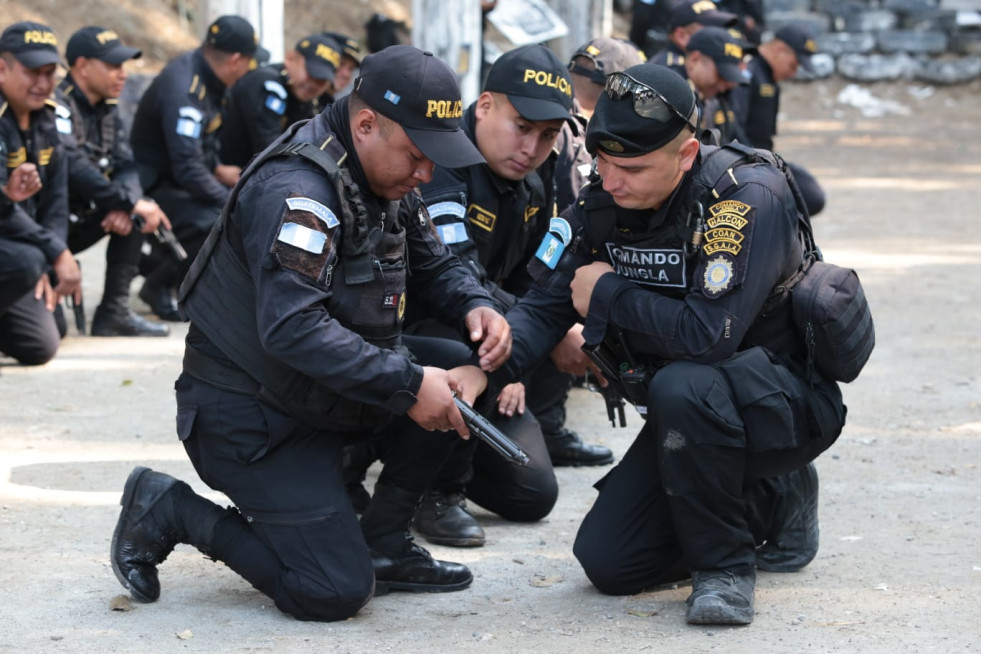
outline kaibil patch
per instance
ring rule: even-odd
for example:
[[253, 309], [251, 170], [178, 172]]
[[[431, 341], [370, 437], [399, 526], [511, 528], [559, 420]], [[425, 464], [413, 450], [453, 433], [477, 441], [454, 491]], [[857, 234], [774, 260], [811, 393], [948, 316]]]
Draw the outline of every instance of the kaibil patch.
[[703, 276], [703, 289], [706, 295], [710, 297], [718, 297], [730, 289], [733, 283], [734, 271], [734, 266], [732, 261], [728, 256], [720, 255], [707, 261]]

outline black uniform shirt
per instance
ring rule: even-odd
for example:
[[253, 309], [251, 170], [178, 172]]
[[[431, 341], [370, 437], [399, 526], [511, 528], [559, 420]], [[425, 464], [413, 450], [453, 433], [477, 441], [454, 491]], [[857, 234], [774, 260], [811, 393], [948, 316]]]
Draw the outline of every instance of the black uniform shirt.
[[[521, 295], [531, 283], [525, 268], [554, 214], [554, 152], [545, 163], [520, 181], [507, 180], [494, 174], [486, 163], [459, 169], [436, 168], [431, 182], [421, 187], [422, 195], [443, 242], [470, 267], [487, 288], [508, 304], [511, 299], [507, 295]], [[475, 105], [471, 105], [464, 113], [463, 129], [475, 144]]]
[[[323, 171], [302, 157], [277, 157], [261, 165], [244, 183], [229, 219], [228, 241], [251, 280], [255, 295], [255, 323], [262, 346], [270, 356], [345, 397], [402, 414], [410, 407], [422, 380], [422, 368], [398, 352], [369, 343], [354, 323], [365, 317], [351, 314], [348, 299], [359, 292], [358, 286], [344, 286], [342, 211], [336, 190]], [[479, 306], [495, 306], [493, 301], [456, 257], [439, 240], [418, 195], [412, 192], [403, 199], [394, 215], [386, 212], [389, 203], [371, 194], [351, 141], [348, 122], [347, 100], [343, 100], [299, 129], [293, 139], [321, 145], [332, 135], [340, 139], [348, 155], [344, 164], [361, 190], [370, 225], [382, 225], [386, 235], [405, 231], [405, 253], [401, 263], [411, 271], [407, 288], [391, 288], [391, 294], [411, 295], [413, 302], [423, 302], [434, 315], [448, 322], [461, 322], [466, 313]], [[399, 301], [389, 302], [386, 294], [370, 311], [402, 311]], [[231, 320], [218, 319], [223, 331], [232, 332], [237, 328]], [[194, 324], [194, 311], [215, 311], [216, 307], [200, 305], [189, 313]], [[200, 289], [196, 288], [187, 301], [190, 309]]]
[[132, 154], [115, 99], [105, 99], [93, 106], [69, 73], [56, 90], [58, 132], [63, 135], [69, 164], [69, 202], [72, 212], [78, 214], [87, 210], [94, 204], [100, 215], [113, 210], [131, 211], [136, 202], [142, 197], [142, 190]]
[[[654, 360], [720, 361], [751, 344], [772, 346], [778, 355], [795, 356], [798, 349], [788, 350], [783, 338], [769, 342], [746, 338], [772, 288], [792, 273], [801, 261], [796, 205], [780, 171], [770, 166], [741, 166], [734, 171], [738, 182], [705, 207], [706, 229], [702, 246], [696, 253], [685, 247], [691, 237], [687, 222], [692, 171], [661, 210], [642, 212], [619, 209], [597, 181], [586, 189], [577, 204], [560, 218], [566, 223], [550, 231], [529, 268], [537, 283], [508, 314], [514, 340], [512, 357], [505, 365], [507, 375], [520, 375], [549, 352], [578, 317], [572, 306], [570, 284], [578, 267], [602, 260], [613, 266], [615, 273], [601, 276], [593, 290], [583, 334], [587, 344], [595, 344], [621, 331], [634, 352]], [[612, 207], [612, 215], [607, 212], [608, 228], [597, 227], [600, 214], [588, 210], [595, 206]], [[635, 231], [647, 214], [647, 229], [640, 233]], [[792, 328], [787, 317], [782, 333]]]
[[748, 67], [751, 77], [749, 85], [737, 87], [731, 91], [731, 105], [737, 121], [741, 126], [750, 146], [757, 148], [773, 150], [773, 137], [777, 132], [777, 117], [779, 109], [779, 85], [774, 81], [772, 69], [762, 56], [756, 56], [750, 60]]
[[656, 64], [668, 67], [687, 78], [685, 67], [685, 52], [671, 41], [666, 48], [653, 55], [649, 60], [650, 63]]
[[5, 164], [0, 172], [0, 186], [5, 186], [11, 172], [23, 163], [30, 162], [36, 165], [43, 187], [31, 197], [10, 207], [9, 211], [0, 222], [0, 237], [32, 243], [43, 251], [47, 260], [52, 263], [67, 247], [68, 215], [67, 162], [63, 147], [55, 125], [55, 102], [50, 100], [45, 107], [31, 114], [29, 129], [20, 130], [16, 117], [1, 94], [0, 97], [0, 154]]
[[156, 183], [166, 181], [188, 192], [195, 200], [222, 206], [230, 190], [216, 179], [213, 172], [218, 161], [217, 138], [222, 122], [221, 107], [226, 86], [213, 74], [199, 48], [174, 58], [153, 81], [140, 100], [131, 131], [131, 145], [139, 168], [143, 185], [149, 192]]
[[300, 120], [311, 118], [321, 112], [318, 101], [302, 102], [290, 92], [290, 80], [284, 66], [280, 64], [275, 66], [263, 66], [249, 72], [230, 89], [225, 109], [223, 125], [220, 131], [220, 155], [223, 163], [244, 167], [253, 155], [261, 151], [276, 139], [290, 125]]

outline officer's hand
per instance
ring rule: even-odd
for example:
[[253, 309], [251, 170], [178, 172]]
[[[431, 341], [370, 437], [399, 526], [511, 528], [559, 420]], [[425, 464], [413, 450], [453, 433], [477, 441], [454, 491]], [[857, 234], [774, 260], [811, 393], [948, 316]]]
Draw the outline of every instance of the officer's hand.
[[550, 354], [551, 360], [559, 371], [579, 377], [584, 376], [589, 360], [581, 349], [584, 342], [582, 335], [583, 326], [577, 322], [567, 333], [563, 340], [559, 342]]
[[499, 395], [497, 400], [499, 413], [511, 417], [516, 413], [523, 416], [525, 409], [525, 387], [523, 383], [517, 382], [504, 387]]
[[76, 303], [81, 302], [81, 274], [80, 269], [70, 250], [66, 249], [57, 257], [53, 263], [53, 269], [59, 283], [54, 288], [55, 293], [61, 297], [72, 296]]
[[487, 388], [487, 375], [477, 367], [472, 365], [465, 365], [447, 370], [450, 381], [450, 387], [453, 392], [468, 404], [472, 406], [478, 396], [482, 394]]
[[107, 233], [112, 233], [126, 236], [131, 233], [133, 226], [131, 216], [128, 212], [120, 210], [114, 210], [106, 213], [105, 217], [100, 223], [103, 230]]
[[144, 223], [141, 231], [145, 234], [149, 234], [155, 232], [161, 225], [168, 229], [171, 229], [171, 224], [164, 212], [154, 200], [146, 199], [140, 199], [135, 204], [133, 208], [133, 213], [142, 217]]
[[213, 171], [214, 175], [219, 182], [228, 187], [232, 187], [237, 183], [242, 171], [242, 169], [238, 166], [218, 164]]
[[43, 300], [48, 311], [54, 311], [57, 304], [58, 297], [51, 285], [48, 275], [45, 272], [36, 283], [34, 295], [35, 300]]
[[486, 372], [490, 372], [498, 368], [510, 357], [512, 344], [511, 337], [511, 329], [506, 319], [498, 312], [488, 307], [477, 307], [469, 312], [466, 317], [465, 322], [472, 341], [481, 343], [477, 353], [480, 358], [480, 368]]
[[42, 186], [39, 174], [36, 165], [30, 162], [21, 164], [10, 173], [7, 183], [3, 188], [3, 191], [12, 202], [19, 202], [27, 199], [40, 190]]
[[576, 270], [574, 278], [570, 284], [572, 292], [572, 298], [574, 307], [581, 317], [586, 317], [590, 301], [593, 290], [599, 278], [607, 273], [613, 272], [613, 269], [608, 263], [597, 261], [581, 267]]
[[447, 431], [454, 428], [464, 439], [470, 436], [458, 409], [455, 404], [452, 393], [452, 384], [460, 385], [462, 382], [457, 378], [453, 382], [448, 371], [439, 368], [427, 366], [423, 368], [423, 380], [417, 395], [417, 401], [407, 412], [411, 419], [428, 431], [436, 430]]

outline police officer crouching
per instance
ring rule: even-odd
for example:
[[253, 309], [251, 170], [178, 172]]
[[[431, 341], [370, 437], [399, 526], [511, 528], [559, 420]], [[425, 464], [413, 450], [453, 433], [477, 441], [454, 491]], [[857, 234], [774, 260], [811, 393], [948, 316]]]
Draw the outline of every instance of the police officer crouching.
[[[327, 621], [350, 618], [374, 595], [390, 591], [441, 592], [465, 589], [474, 577], [464, 565], [437, 561], [411, 540], [408, 530], [415, 508], [457, 437], [449, 431], [468, 433], [453, 397], [454, 390], [470, 403], [485, 388], [486, 376], [476, 365], [458, 365], [447, 348], [411, 352], [421, 363], [414, 362], [403, 347], [401, 325], [407, 293], [444, 319], [455, 318], [488, 369], [499, 366], [510, 353], [510, 328], [488, 294], [438, 239], [414, 188], [431, 177], [434, 163], [452, 167], [478, 163], [481, 158], [459, 128], [459, 118], [439, 116], [433, 106], [461, 105], [455, 73], [439, 59], [410, 46], [396, 46], [366, 58], [354, 92], [311, 120], [296, 124], [247, 167], [182, 286], [180, 302], [190, 321], [182, 375], [177, 382], [177, 434], [203, 481], [231, 498], [237, 508], [225, 509], [194, 493], [186, 483], [142, 467], [134, 470], [125, 484], [111, 555], [114, 573], [139, 601], [155, 601], [161, 591], [156, 569], [178, 543], [190, 543], [225, 564], [275, 601], [277, 608], [299, 619]], [[390, 436], [392, 447], [360, 525], [340, 480], [343, 443], [378, 434]]]
[[748, 624], [753, 620], [756, 569], [793, 572], [810, 563], [818, 550], [817, 475], [811, 461], [837, 439], [846, 414], [838, 384], [808, 371], [805, 342], [793, 325], [789, 303], [763, 308], [775, 287], [796, 272], [803, 258], [800, 210], [784, 172], [765, 161], [712, 169], [712, 155], [729, 153], [698, 142], [696, 98], [685, 80], [666, 67], [646, 63], [611, 75], [587, 129], [586, 146], [597, 158], [597, 173], [572, 209], [557, 220], [528, 269], [537, 283], [507, 315], [513, 329], [513, 354], [495, 381], [503, 384], [546, 353], [575, 319], [584, 318], [584, 340], [647, 420], [619, 465], [597, 484], [599, 495], [578, 531], [573, 551], [593, 585], [608, 594], [632, 594], [691, 576], [686, 620], [693, 624]]
[[169, 326], [149, 321], [129, 309], [129, 288], [138, 271], [144, 235], [172, 225], [157, 203], [144, 197], [138, 174], [118, 110], [117, 99], [122, 92], [126, 78], [125, 63], [142, 55], [141, 51], [123, 44], [115, 32], [98, 26], [87, 26], [75, 32], [68, 41], [65, 52], [70, 71], [56, 89], [58, 129], [65, 137], [69, 162], [69, 205], [73, 219], [69, 226], [69, 246], [74, 254], [83, 251], [109, 234], [103, 297], [92, 319], [91, 334], [95, 336], [165, 336], [169, 334]]
[[224, 163], [242, 167], [246, 166], [251, 158], [279, 137], [288, 126], [300, 120], [312, 118], [322, 111], [318, 99], [331, 84], [342, 59], [341, 47], [334, 39], [321, 35], [312, 35], [300, 39], [293, 50], [286, 53], [283, 64], [260, 66], [248, 73], [228, 90], [222, 128], [220, 132], [220, 158]]

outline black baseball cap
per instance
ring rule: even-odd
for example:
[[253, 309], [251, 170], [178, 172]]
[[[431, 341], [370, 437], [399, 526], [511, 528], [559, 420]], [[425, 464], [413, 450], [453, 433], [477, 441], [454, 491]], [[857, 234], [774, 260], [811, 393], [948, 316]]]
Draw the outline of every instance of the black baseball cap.
[[742, 39], [734, 35], [724, 28], [718, 27], [705, 27], [692, 35], [686, 47], [687, 52], [697, 51], [712, 59], [720, 75], [726, 80], [730, 82], [743, 85], [748, 83], [743, 62], [745, 51]]
[[119, 65], [129, 60], [141, 57], [142, 52], [138, 49], [124, 45], [116, 32], [102, 27], [94, 26], [88, 26], [80, 29], [71, 36], [66, 47], [65, 56], [70, 67], [80, 57], [99, 60], [112, 65]]
[[542, 121], [558, 119], [566, 120], [577, 134], [577, 124], [571, 113], [573, 97], [571, 79], [566, 68], [552, 51], [540, 44], [532, 44], [513, 49], [501, 55], [489, 69], [483, 91], [505, 94], [518, 113], [524, 118], [531, 121]]
[[[607, 75], [642, 63], [646, 60], [644, 56], [632, 43], [608, 37], [601, 37], [592, 40], [580, 47], [571, 57], [568, 68], [571, 73], [581, 75], [600, 85], [605, 85]], [[594, 69], [587, 68], [576, 62], [580, 58], [586, 58], [594, 64]]]
[[360, 74], [354, 84], [354, 92], [371, 108], [400, 125], [419, 150], [434, 163], [445, 168], [460, 168], [486, 161], [460, 127], [463, 114], [461, 95], [456, 76], [447, 64], [429, 52], [424, 52], [410, 45], [394, 45], [365, 57], [361, 63]]
[[333, 39], [338, 42], [342, 48], [342, 55], [351, 58], [359, 66], [363, 55], [362, 46], [358, 40], [342, 33], [326, 31], [321, 34]]
[[218, 18], [209, 26], [205, 38], [205, 42], [217, 49], [226, 52], [247, 55], [260, 62], [268, 60], [270, 55], [268, 51], [259, 45], [258, 38], [252, 25], [246, 19], [236, 15], [225, 15]]
[[322, 34], [316, 34], [304, 38], [297, 42], [295, 48], [305, 59], [307, 74], [316, 79], [333, 81], [337, 69], [340, 65], [342, 54], [340, 44], [335, 40]]
[[775, 32], [775, 37], [785, 43], [793, 49], [801, 66], [808, 71], [815, 70], [810, 56], [817, 52], [817, 48], [813, 33], [805, 25], [798, 23], [788, 23]]
[[0, 52], [7, 52], [11, 54], [25, 67], [32, 70], [54, 63], [60, 63], [60, 58], [57, 48], [58, 42], [55, 34], [51, 28], [44, 24], [28, 21], [23, 21], [7, 26], [0, 37]]
[[[585, 141], [587, 151], [595, 156], [598, 151], [617, 157], [636, 157], [655, 151], [673, 140], [686, 126], [687, 119], [683, 119], [672, 111], [666, 111], [664, 120], [657, 120], [640, 115], [634, 107], [639, 95], [632, 93], [612, 97], [607, 91], [600, 95], [593, 115], [588, 124]], [[696, 107], [696, 98], [686, 79], [668, 67], [646, 63], [628, 68], [623, 73], [642, 85], [652, 90], [672, 108], [685, 117], [691, 116]]]
[[714, 26], [725, 27], [737, 25], [739, 17], [735, 14], [719, 10], [713, 0], [677, 0], [671, 7], [669, 17], [669, 28], [673, 29], [695, 23], [706, 26]]

